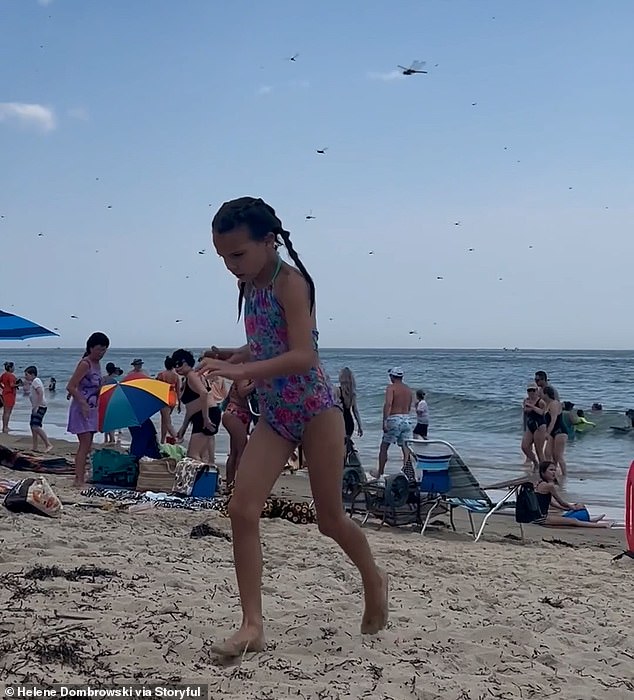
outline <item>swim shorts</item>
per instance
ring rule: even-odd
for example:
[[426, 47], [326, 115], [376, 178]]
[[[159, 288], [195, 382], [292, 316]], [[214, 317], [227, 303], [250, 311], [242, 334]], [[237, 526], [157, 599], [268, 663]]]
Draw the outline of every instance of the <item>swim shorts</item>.
[[31, 413], [30, 422], [30, 426], [40, 428], [42, 427], [43, 419], [47, 411], [47, 407], [40, 406]]
[[382, 439], [383, 443], [390, 445], [395, 444], [402, 447], [406, 440], [412, 440], [412, 427], [409, 415], [405, 414], [395, 414], [387, 417], [385, 423], [385, 427]]

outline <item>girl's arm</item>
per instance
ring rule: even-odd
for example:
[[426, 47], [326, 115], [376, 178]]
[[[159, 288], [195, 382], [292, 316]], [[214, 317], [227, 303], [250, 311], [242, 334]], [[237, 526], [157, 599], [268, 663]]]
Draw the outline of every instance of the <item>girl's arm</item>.
[[238, 380], [236, 383], [236, 391], [239, 397], [243, 399], [247, 397], [251, 393], [255, 387], [255, 383], [250, 380]]
[[576, 510], [582, 505], [580, 504], [571, 504], [564, 501], [560, 495], [556, 486], [552, 483], [550, 490], [552, 496], [562, 509], [567, 511]]
[[352, 411], [358, 427], [359, 436], [361, 436], [363, 432], [359, 411], [357, 406], [356, 397], [353, 397], [352, 407]]
[[249, 345], [246, 344], [238, 348], [219, 348], [215, 346], [203, 353], [203, 357], [222, 360], [235, 364], [239, 364], [251, 361], [251, 355]]
[[78, 364], [66, 387], [67, 392], [77, 401], [88, 406], [87, 401], [79, 391], [79, 384], [89, 370], [90, 366], [88, 360], [82, 359]]
[[289, 350], [274, 358], [258, 361], [247, 362], [244, 366], [244, 377], [254, 380], [258, 380], [306, 373], [317, 364], [318, 358], [313, 339], [314, 320], [310, 310], [308, 287], [305, 279], [298, 273], [291, 271], [280, 276], [276, 285], [276, 294], [284, 312], [287, 326]]

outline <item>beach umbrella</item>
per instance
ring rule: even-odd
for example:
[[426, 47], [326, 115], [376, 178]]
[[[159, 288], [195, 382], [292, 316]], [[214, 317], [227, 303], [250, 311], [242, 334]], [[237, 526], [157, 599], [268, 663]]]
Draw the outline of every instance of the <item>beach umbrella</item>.
[[28, 338], [54, 336], [58, 336], [58, 334], [43, 327], [25, 318], [0, 310], [0, 340], [23, 340]]
[[111, 432], [118, 429], [138, 426], [167, 406], [173, 407], [176, 403], [176, 394], [173, 386], [168, 383], [148, 378], [126, 380], [115, 384], [105, 385], [101, 387], [98, 403], [99, 429], [102, 432]]

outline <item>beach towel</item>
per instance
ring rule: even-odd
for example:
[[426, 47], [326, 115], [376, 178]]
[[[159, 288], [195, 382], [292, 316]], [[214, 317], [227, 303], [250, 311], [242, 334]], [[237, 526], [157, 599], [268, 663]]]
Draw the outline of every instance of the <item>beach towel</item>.
[[191, 496], [194, 485], [199, 474], [207, 465], [200, 461], [187, 457], [177, 462], [175, 473], [173, 491], [177, 494], [187, 496]]
[[12, 450], [6, 447], [0, 446], [0, 465], [19, 471], [29, 471], [37, 473], [44, 473], [62, 475], [69, 475], [74, 474], [74, 465], [65, 458]]

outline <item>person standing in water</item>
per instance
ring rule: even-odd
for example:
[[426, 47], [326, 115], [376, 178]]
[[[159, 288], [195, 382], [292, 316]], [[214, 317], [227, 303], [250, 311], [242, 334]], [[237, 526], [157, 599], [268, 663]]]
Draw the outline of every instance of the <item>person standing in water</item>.
[[417, 400], [415, 409], [416, 413], [416, 425], [412, 434], [418, 436], [424, 439], [428, 439], [429, 417], [429, 410], [428, 405], [425, 399], [425, 392], [422, 390], [416, 390], [416, 400]]
[[403, 455], [403, 467], [407, 460], [406, 441], [412, 439], [412, 427], [410, 416], [413, 400], [412, 389], [403, 382], [404, 371], [399, 367], [394, 367], [387, 372], [391, 383], [386, 388], [383, 412], [383, 436], [379, 453], [379, 460], [378, 477], [383, 476], [388, 457], [388, 450], [391, 445], [396, 444], [401, 448]]
[[548, 439], [546, 447], [546, 459], [552, 460], [560, 469], [562, 478], [567, 477], [567, 467], [564, 455], [568, 439], [568, 433], [563, 418], [562, 404], [559, 400], [555, 398], [556, 392], [552, 386], [546, 386], [543, 391], [546, 404], [544, 416]]
[[356, 386], [355, 378], [350, 368], [344, 366], [339, 373], [339, 385], [336, 390], [338, 399], [343, 413], [345, 433], [348, 438], [353, 437], [356, 420], [358, 437], [362, 437], [363, 433], [360, 416], [357, 405]]
[[85, 476], [87, 460], [92, 446], [94, 435], [98, 430], [98, 398], [102, 382], [102, 377], [100, 361], [107, 351], [110, 342], [108, 337], [100, 332], [95, 332], [88, 338], [85, 351], [66, 387], [68, 393], [72, 398], [69, 410], [67, 431], [77, 435], [79, 442], [79, 447], [75, 456], [75, 474], [74, 485], [81, 488], [85, 485]]
[[53, 448], [43, 427], [43, 420], [47, 410], [47, 404], [44, 392], [44, 386], [42, 381], [38, 377], [38, 371], [36, 367], [32, 365], [25, 369], [25, 376], [28, 380], [30, 385], [30, 390], [29, 397], [31, 402], [32, 408], [30, 419], [30, 427], [32, 435], [33, 452], [37, 451], [38, 443], [38, 439], [42, 441], [46, 453], [50, 452]]
[[530, 383], [527, 387], [527, 395], [522, 404], [523, 410], [524, 433], [521, 444], [521, 448], [528, 462], [533, 468], [537, 467], [538, 463], [544, 460], [544, 453], [547, 437], [546, 424], [544, 415], [546, 403], [540, 396], [537, 384]]
[[[319, 529], [321, 533], [334, 539], [357, 567], [363, 581], [365, 604], [361, 625], [362, 634], [375, 634], [388, 624], [388, 582], [386, 573], [377, 567], [363, 530], [344, 513], [341, 490], [344, 455], [344, 428], [342, 414], [336, 403], [333, 387], [319, 360], [316, 328], [314, 284], [273, 208], [260, 199], [244, 197], [224, 203], [212, 221], [213, 245], [229, 270], [239, 281], [238, 309], [245, 305], [245, 325], [248, 344], [238, 349], [216, 349], [207, 352], [199, 371], [237, 381], [254, 380], [257, 387], [260, 417], [244, 450], [236, 476], [234, 492], [228, 507], [232, 525], [234, 558], [243, 618], [239, 630], [224, 642], [213, 647], [215, 653], [227, 657], [241, 656], [245, 651], [262, 651], [265, 645], [262, 609], [262, 555], [259, 526], [264, 503], [295, 447], [301, 442], [306, 456]], [[296, 268], [284, 262], [278, 252], [279, 245], [284, 245]]]
[[0, 376], [0, 404], [3, 408], [2, 425], [2, 432], [6, 434], [9, 433], [9, 421], [16, 402], [18, 381], [14, 373], [14, 362], [5, 362], [4, 367], [4, 371]]

